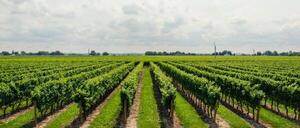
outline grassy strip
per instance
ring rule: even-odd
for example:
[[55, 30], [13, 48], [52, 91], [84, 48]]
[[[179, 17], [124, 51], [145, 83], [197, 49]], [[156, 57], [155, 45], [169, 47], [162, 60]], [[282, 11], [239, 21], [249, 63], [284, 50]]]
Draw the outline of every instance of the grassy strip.
[[[34, 120], [34, 109], [32, 109], [30, 110], [25, 113], [21, 115], [20, 115], [14, 119], [6, 123], [0, 124], [0, 128], [13, 128], [26, 127], [26, 125], [30, 123], [30, 122]], [[27, 127], [29, 127], [28, 125]]]
[[[293, 117], [294, 115], [294, 109], [290, 107], [288, 107], [288, 113], [290, 117]], [[285, 105], [279, 104], [279, 108], [280, 112], [281, 112], [285, 114], [286, 114], [286, 110], [284, 106]], [[277, 110], [276, 105], [277, 104], [274, 100], [273, 107], [274, 108], [272, 109]], [[271, 100], [267, 100], [267, 105], [271, 106]], [[264, 105], [264, 99], [262, 104]]]
[[260, 113], [260, 120], [261, 120], [266, 123], [271, 125], [274, 128], [300, 128], [300, 126], [293, 122], [270, 111], [263, 108], [261, 108]]
[[[269, 125], [274, 128], [283, 128], [281, 127], [288, 128], [300, 128], [300, 126], [296, 124], [296, 123], [285, 118], [275, 113], [273, 113], [273, 112], [262, 107], [261, 107], [260, 111], [259, 120], [268, 125]], [[229, 118], [225, 117], [224, 117], [225, 120]], [[217, 110], [220, 111], [220, 108]]]
[[243, 119], [233, 112], [228, 109], [224, 106], [220, 104], [218, 109], [218, 113], [217, 111], [218, 115], [219, 115], [227, 122], [228, 122], [231, 128], [251, 128], [251, 125]]
[[98, 116], [97, 116], [93, 122], [91, 122], [90, 127], [91, 128], [112, 128], [116, 126], [118, 119], [119, 114], [120, 116], [121, 108], [121, 101], [120, 94], [120, 90], [119, 88], [115, 94], [114, 93], [110, 100], [108, 100], [106, 104], [103, 107], [101, 111]]
[[[27, 105], [25, 100], [21, 102], [21, 104], [20, 104], [19, 108], [25, 108], [25, 107], [28, 107], [26, 106]], [[12, 113], [12, 107], [10, 106], [7, 108], [7, 110], [6, 110], [6, 115]], [[2, 108], [0, 112], [0, 116], [3, 116], [4, 114]], [[31, 103], [30, 101], [28, 101], [28, 105], [30, 105]], [[17, 109], [15, 108], [15, 109]], [[15, 106], [16, 107], [16, 106]]]
[[176, 115], [177, 115], [179, 119], [182, 126], [186, 128], [197, 128], [195, 127], [203, 128], [207, 128], [208, 126], [201, 118], [197, 112], [193, 107], [191, 104], [189, 104], [177, 91], [175, 102], [176, 103], [175, 108]]
[[140, 111], [139, 111], [137, 123], [138, 127], [143, 128], [156, 128], [160, 127], [160, 119], [156, 102], [154, 95], [152, 80], [149, 67], [146, 67], [143, 82], [144, 85], [143, 85], [141, 93]]
[[61, 113], [47, 124], [46, 128], [59, 128], [64, 127], [68, 125], [79, 115], [79, 111], [80, 111], [77, 105], [77, 104], [73, 103], [75, 104], [72, 104], [66, 108], [67, 110]]

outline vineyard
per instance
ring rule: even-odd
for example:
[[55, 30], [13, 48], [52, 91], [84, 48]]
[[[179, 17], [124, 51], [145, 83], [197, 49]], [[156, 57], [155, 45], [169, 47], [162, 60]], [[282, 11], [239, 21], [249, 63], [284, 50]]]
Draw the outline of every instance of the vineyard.
[[192, 57], [188, 56], [170, 57], [157, 57], [131, 56], [125, 57], [82, 57], [0, 57], [0, 128], [59, 128], [63, 127], [74, 128], [106, 128], [121, 127], [130, 128], [134, 127], [143, 128], [171, 127], [180, 128], [203, 128], [208, 127], [219, 128], [300, 128], [300, 57], [294, 57]]

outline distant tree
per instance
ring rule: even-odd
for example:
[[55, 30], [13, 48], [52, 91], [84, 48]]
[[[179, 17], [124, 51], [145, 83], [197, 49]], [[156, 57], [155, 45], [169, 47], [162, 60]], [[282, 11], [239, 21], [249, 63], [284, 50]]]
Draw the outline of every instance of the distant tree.
[[50, 55], [63, 55], [65, 54], [61, 52], [57, 50], [58, 51], [51, 52]]
[[152, 55], [152, 52], [151, 51], [147, 51], [146, 50], [145, 55]]
[[232, 52], [228, 50], [224, 50], [221, 52], [217, 52], [217, 55], [232, 55]]
[[21, 54], [22, 55], [26, 55], [26, 52], [25, 51], [21, 51], [20, 55]]
[[158, 55], [160, 54], [155, 51], [147, 51], [146, 50], [145, 55], [152, 55], [150, 56], [154, 55]]
[[173, 54], [176, 55], [180, 55], [184, 54], [184, 52], [182, 53], [179, 51], [177, 51]]
[[165, 51], [163, 51], [163, 55], [167, 55], [169, 54]]
[[35, 54], [38, 55], [49, 55], [49, 52], [47, 51], [39, 51]]
[[273, 56], [278, 56], [279, 55], [277, 51], [273, 51]]
[[300, 52], [291, 52], [293, 51], [289, 52], [289, 56], [300, 56]]
[[5, 56], [9, 55], [11, 54], [7, 51], [2, 51], [2, 53], [1, 54]]
[[15, 55], [19, 55], [19, 52], [17, 51], [13, 53]]
[[12, 50], [11, 55], [19, 55], [19, 52], [17, 51]]
[[34, 53], [30, 52], [26, 55], [37, 55]]
[[96, 55], [97, 54], [93, 49], [90, 53], [90, 55]]
[[145, 54], [146, 56], [150, 56], [163, 55], [169, 55], [173, 56], [180, 55], [197, 55], [194, 53], [188, 53], [177, 51], [173, 52], [169, 52], [163, 51], [164, 52], [158, 51], [159, 52], [155, 51], [146, 51]]
[[283, 56], [288, 56], [290, 54], [287, 52], [282, 52], [278, 55]]
[[103, 52], [102, 55], [104, 56], [108, 56], [110, 54], [107, 52]]
[[258, 51], [256, 55], [259, 56], [263, 55], [262, 54], [262, 52]]
[[272, 56], [273, 54], [273, 52], [269, 50], [268, 50], [264, 52], [263, 55]]
[[159, 51], [158, 53], [157, 51], [157, 55], [163, 55], [163, 52]]

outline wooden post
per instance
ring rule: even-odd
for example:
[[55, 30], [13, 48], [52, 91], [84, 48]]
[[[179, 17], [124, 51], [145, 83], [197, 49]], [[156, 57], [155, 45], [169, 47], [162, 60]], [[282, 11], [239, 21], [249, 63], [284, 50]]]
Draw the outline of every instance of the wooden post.
[[127, 114], [127, 99], [125, 99], [123, 103], [123, 110], [124, 112], [123, 116], [124, 114], [123, 119], [123, 124], [125, 125], [126, 124]]
[[29, 106], [29, 99], [26, 99], [26, 107]]
[[288, 109], [287, 105], [285, 105], [286, 115], [286, 117], [289, 117], [288, 113]]
[[273, 98], [271, 101], [271, 108], [273, 111]]
[[259, 116], [260, 108], [257, 109], [256, 122], [259, 122]]
[[3, 109], [3, 116], [6, 117], [6, 111], [7, 107], [5, 106]]
[[80, 118], [79, 116], [80, 120], [79, 118], [80, 122], [83, 122], [84, 118], [84, 115], [83, 108], [81, 103], [78, 104], [78, 105], [80, 109], [79, 110], [79, 114]]
[[174, 105], [175, 107], [174, 103], [174, 99], [173, 97], [171, 102], [170, 106], [171, 104], [170, 108], [171, 110], [170, 111], [170, 115], [172, 126], [173, 128], [174, 126]]
[[36, 104], [37, 104], [35, 100], [34, 103], [34, 121], [35, 127], [38, 127], [37, 114], [37, 109]]
[[246, 104], [247, 108], [247, 114], [248, 116], [250, 112], [248, 104], [247, 106]]
[[252, 113], [253, 119], [254, 121], [255, 119], [255, 108], [252, 108], [253, 114]]
[[235, 99], [231, 98], [232, 100], [232, 105], [234, 109], [235, 103], [234, 105], [234, 100]]
[[280, 112], [279, 106], [279, 102], [277, 102], [277, 107], [276, 105], [277, 109], [277, 112], [281, 113]]
[[295, 107], [294, 109], [294, 120], [298, 119], [297, 118], [297, 111]]
[[240, 105], [241, 111], [243, 114], [243, 103], [240, 103], [241, 107]]
[[216, 118], [217, 110], [215, 107], [214, 112], [214, 122], [216, 122]]
[[300, 122], [300, 109], [298, 109], [298, 119]]

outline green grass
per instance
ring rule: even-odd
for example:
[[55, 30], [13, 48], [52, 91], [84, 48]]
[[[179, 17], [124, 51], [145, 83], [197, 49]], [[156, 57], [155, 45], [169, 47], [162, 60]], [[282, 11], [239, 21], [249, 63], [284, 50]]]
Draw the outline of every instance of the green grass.
[[[286, 111], [286, 110], [284, 106], [285, 105], [279, 104], [279, 109], [281, 113], [282, 111], [285, 115]], [[289, 116], [294, 115], [294, 109], [290, 107], [288, 107], [288, 112]], [[274, 101], [273, 105], [273, 109], [277, 110], [276, 105], [277, 103]], [[267, 100], [267, 105], [270, 105], [271, 107], [271, 100]], [[263, 102], [262, 104], [264, 104], [264, 99]]]
[[224, 106], [223, 105], [219, 105], [218, 112], [217, 111], [218, 115], [220, 115], [228, 124], [229, 122], [230, 127], [233, 128], [251, 128], [251, 125], [243, 119], [233, 112], [228, 109]]
[[271, 125], [274, 128], [300, 128], [300, 126], [293, 122], [286, 119], [285, 118], [278, 115], [270, 111], [263, 108], [261, 108], [260, 113], [260, 120], [261, 120], [266, 123]]
[[77, 104], [74, 103], [72, 104], [65, 109], [67, 110], [63, 112], [52, 120], [47, 124], [46, 128], [59, 128], [64, 127], [68, 125], [77, 117], [78, 117], [80, 109], [79, 111], [79, 109]]
[[140, 102], [140, 108], [138, 116], [137, 124], [139, 128], [156, 128], [160, 127], [160, 120], [158, 112], [158, 110], [156, 102], [154, 95], [153, 87], [152, 83], [152, 79], [150, 74], [150, 70], [149, 67], [146, 67], [143, 81], [143, 85], [141, 93]]
[[13, 128], [26, 127], [30, 127], [25, 125], [27, 124], [34, 120], [34, 109], [31, 109], [25, 113], [21, 115], [20, 115], [14, 119], [6, 123], [2, 124], [0, 124], [0, 128]]
[[185, 128], [207, 128], [208, 126], [201, 118], [197, 112], [193, 107], [193, 106], [186, 101], [178, 92], [176, 95], [175, 103], [176, 101], [175, 110], [176, 114], [180, 121], [181, 125]]
[[[22, 101], [19, 108], [23, 108], [26, 107], [26, 101], [24, 101], [26, 100]], [[12, 107], [8, 107], [6, 111], [6, 115], [12, 112]], [[0, 115], [0, 116], [4, 116], [2, 115], [4, 114], [2, 109], [1, 108]], [[29, 105], [32, 103], [29, 101], [28, 104]], [[15, 105], [15, 107], [16, 107], [16, 106]]]
[[120, 114], [121, 110], [121, 101], [120, 94], [120, 90], [119, 88], [115, 94], [114, 93], [110, 100], [108, 100], [106, 104], [103, 107], [101, 111], [97, 116], [93, 122], [91, 122], [90, 127], [91, 128], [113, 128], [117, 124], [118, 118]]

